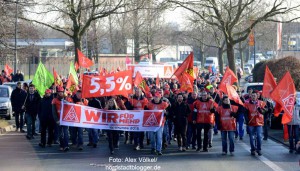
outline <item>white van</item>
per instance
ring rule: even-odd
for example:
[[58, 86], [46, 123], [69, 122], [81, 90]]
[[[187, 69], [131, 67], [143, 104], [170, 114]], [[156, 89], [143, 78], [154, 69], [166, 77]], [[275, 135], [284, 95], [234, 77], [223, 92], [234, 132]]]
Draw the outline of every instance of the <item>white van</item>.
[[218, 62], [218, 57], [206, 57], [205, 64], [204, 63], [204, 68], [208, 68], [208, 66], [215, 66], [217, 69], [219, 67]]

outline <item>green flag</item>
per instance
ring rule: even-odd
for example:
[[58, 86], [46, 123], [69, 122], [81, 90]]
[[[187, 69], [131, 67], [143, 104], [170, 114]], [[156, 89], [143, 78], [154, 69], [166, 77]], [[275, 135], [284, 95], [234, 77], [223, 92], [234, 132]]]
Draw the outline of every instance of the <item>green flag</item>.
[[54, 82], [54, 78], [52, 74], [46, 69], [44, 65], [40, 62], [37, 69], [33, 80], [32, 83], [35, 87], [39, 94], [42, 96], [45, 94], [45, 90], [49, 88]]
[[74, 64], [72, 61], [70, 64], [70, 67], [69, 74], [73, 74], [72, 75], [75, 81], [76, 85], [78, 85], [78, 79]]

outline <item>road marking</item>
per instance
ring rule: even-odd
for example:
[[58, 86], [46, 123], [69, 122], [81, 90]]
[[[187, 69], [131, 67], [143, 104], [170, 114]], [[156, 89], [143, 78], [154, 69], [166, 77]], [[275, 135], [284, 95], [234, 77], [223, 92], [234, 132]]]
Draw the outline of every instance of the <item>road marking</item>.
[[[263, 156], [256, 156], [257, 158], [271, 168], [272, 170], [277, 171], [284, 171], [284, 169], [283, 169], [277, 165], [276, 164], [265, 157]], [[250, 151], [248, 150], [252, 148], [243, 142], [240, 143], [240, 144], [245, 150]]]

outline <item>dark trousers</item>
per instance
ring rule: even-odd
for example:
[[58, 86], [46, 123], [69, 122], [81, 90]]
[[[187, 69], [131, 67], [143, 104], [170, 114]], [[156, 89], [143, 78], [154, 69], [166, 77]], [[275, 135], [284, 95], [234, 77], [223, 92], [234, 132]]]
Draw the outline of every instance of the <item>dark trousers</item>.
[[40, 121], [41, 131], [41, 143], [45, 145], [46, 143], [46, 134], [48, 131], [48, 137], [47, 144], [51, 144], [53, 143], [54, 135], [54, 125], [55, 125], [54, 121]]
[[175, 126], [175, 133], [177, 136], [178, 147], [187, 147], [186, 142], [187, 142], [187, 138], [186, 134], [187, 130], [187, 120], [185, 121], [181, 121], [180, 123], [176, 123]]
[[188, 123], [187, 136], [187, 146], [190, 146], [191, 143], [193, 148], [194, 147], [196, 146], [196, 137], [197, 139], [196, 132], [196, 125], [192, 123]]
[[33, 136], [35, 133], [35, 126], [36, 116], [33, 115], [29, 113], [26, 113], [27, 127], [27, 136], [29, 137], [33, 137]]
[[[168, 138], [169, 144], [172, 138], [173, 125], [173, 121], [172, 120], [168, 120], [167, 124], [168, 122], [168, 134], [169, 140]], [[174, 136], [175, 138], [175, 135]]]
[[119, 148], [119, 131], [111, 130], [107, 130], [107, 136], [109, 144], [109, 147], [110, 151], [114, 151], [114, 148]]
[[133, 141], [133, 132], [125, 131], [125, 140], [126, 144], [129, 139], [130, 145]]
[[19, 127], [21, 131], [23, 129], [24, 121], [24, 115], [23, 117], [24, 113], [25, 112], [15, 112], [15, 121], [17, 130]]
[[208, 144], [208, 133], [209, 131], [212, 127], [212, 125], [207, 123], [199, 123], [195, 126], [197, 126], [197, 144], [198, 148], [200, 148], [201, 150], [202, 146], [202, 141], [201, 132], [203, 128], [204, 130], [204, 135], [203, 146], [203, 150], [207, 150]]
[[265, 117], [264, 115], [264, 120], [263, 131], [264, 139], [268, 139], [268, 135], [269, 123], [269, 117]]
[[144, 132], [133, 132], [134, 142], [134, 146], [137, 147], [138, 146], [143, 147], [144, 136]]

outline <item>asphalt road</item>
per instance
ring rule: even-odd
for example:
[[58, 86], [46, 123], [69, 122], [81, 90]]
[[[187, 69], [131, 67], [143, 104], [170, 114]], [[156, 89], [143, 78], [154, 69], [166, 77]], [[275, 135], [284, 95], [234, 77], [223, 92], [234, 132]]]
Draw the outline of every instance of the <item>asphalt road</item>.
[[[175, 141], [164, 151], [162, 156], [150, 155], [150, 146], [146, 146], [144, 150], [134, 151], [132, 145], [125, 145], [121, 143], [120, 148], [114, 155], [110, 155], [107, 141], [102, 136], [97, 148], [92, 148], [85, 146], [83, 151], [79, 151], [71, 148], [69, 152], [62, 152], [58, 151], [58, 145], [52, 147], [40, 148], [38, 145], [40, 136], [33, 140], [26, 140], [25, 134], [17, 132], [11, 132], [0, 136], [0, 170], [7, 171], [13, 170], [14, 171], [53, 170], [70, 170], [74, 171], [79, 170], [119, 170], [123, 168], [115, 169], [112, 167], [127, 167], [126, 170], [142, 170], [134, 165], [147, 167], [151, 170], [169, 170], [182, 171], [180, 170], [191, 171], [195, 170], [224, 171], [246, 170], [253, 171], [267, 171], [271, 170], [282, 171], [291, 171], [300, 170], [299, 162], [300, 158], [298, 154], [289, 154], [286, 147], [271, 140], [263, 141], [262, 156], [251, 156], [249, 152], [250, 148], [248, 136], [245, 137], [243, 141], [235, 140], [235, 153], [233, 157], [229, 155], [225, 156], [221, 156], [221, 140], [220, 135], [214, 136], [213, 147], [206, 153], [193, 150], [189, 150], [185, 152], [179, 152]], [[154, 159], [154, 162], [143, 162], [138, 160], [143, 158], [150, 159]], [[84, 140], [86, 145], [88, 139], [85, 132]], [[130, 157], [133, 162], [129, 162]]]

